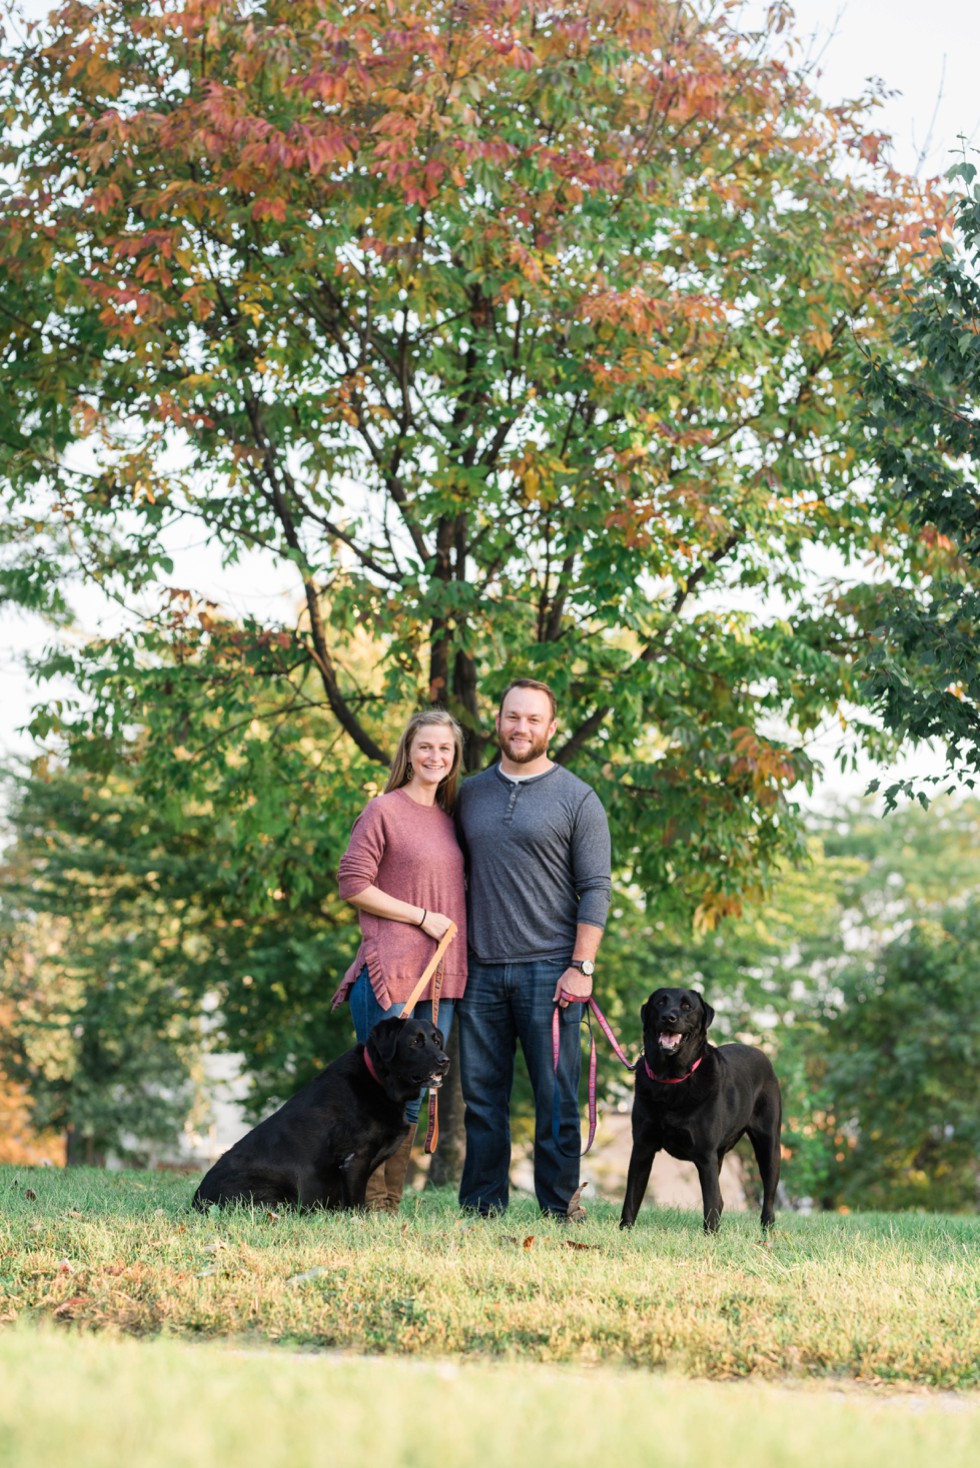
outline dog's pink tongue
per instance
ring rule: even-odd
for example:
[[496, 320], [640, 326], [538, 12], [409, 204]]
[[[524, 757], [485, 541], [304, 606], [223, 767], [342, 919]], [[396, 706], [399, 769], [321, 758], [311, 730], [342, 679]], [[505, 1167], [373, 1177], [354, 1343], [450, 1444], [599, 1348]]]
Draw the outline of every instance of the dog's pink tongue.
[[682, 1036], [678, 1033], [663, 1032], [658, 1036], [661, 1048], [668, 1049], [673, 1049], [678, 1047], [681, 1042]]

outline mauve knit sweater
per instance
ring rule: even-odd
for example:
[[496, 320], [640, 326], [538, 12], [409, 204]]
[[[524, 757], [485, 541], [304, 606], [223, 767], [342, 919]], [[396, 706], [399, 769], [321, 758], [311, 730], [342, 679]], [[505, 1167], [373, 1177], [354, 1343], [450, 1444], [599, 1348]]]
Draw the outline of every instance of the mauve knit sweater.
[[[459, 999], [465, 990], [467, 942], [463, 856], [456, 838], [453, 820], [438, 804], [423, 806], [401, 789], [372, 798], [354, 824], [348, 847], [339, 865], [339, 893], [346, 900], [373, 885], [386, 894], [422, 908], [443, 913], [457, 923], [458, 934], [444, 956], [441, 997]], [[365, 963], [374, 993], [383, 1008], [406, 1001], [434, 951], [436, 943], [418, 927], [358, 911], [363, 941], [333, 1000], [334, 1007], [345, 999]], [[431, 982], [421, 998], [431, 999]]]

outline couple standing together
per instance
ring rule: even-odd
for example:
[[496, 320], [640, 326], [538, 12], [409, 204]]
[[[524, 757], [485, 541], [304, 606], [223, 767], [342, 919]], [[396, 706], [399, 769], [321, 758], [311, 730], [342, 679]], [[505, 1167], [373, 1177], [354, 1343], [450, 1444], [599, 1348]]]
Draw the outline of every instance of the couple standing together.
[[[564, 1218], [579, 1184], [578, 1092], [582, 1001], [592, 994], [592, 973], [610, 901], [610, 841], [604, 809], [592, 788], [549, 758], [547, 749], [557, 727], [555, 697], [546, 683], [520, 678], [505, 689], [495, 721], [501, 760], [461, 785], [462, 731], [449, 713], [435, 708], [415, 715], [402, 735], [384, 794], [372, 799], [357, 820], [339, 870], [341, 895], [359, 910], [363, 942], [333, 1002], [348, 998], [357, 1038], [362, 1044], [377, 1021], [398, 1014], [451, 921], [460, 931], [445, 955], [437, 1024], [447, 1038], [455, 1016], [459, 1026], [461, 1084], [465, 1106], [466, 1153], [459, 1198], [461, 1206], [486, 1215], [504, 1211], [509, 1201], [510, 1132], [509, 1113], [517, 1041], [523, 1051], [535, 1098], [534, 1184], [542, 1212]], [[397, 1209], [405, 1181], [420, 1101], [405, 1109], [410, 1129], [399, 1151], [370, 1180], [368, 1206]], [[556, 1003], [561, 1016], [559, 1066], [555, 1077], [552, 1048], [552, 1017]], [[431, 987], [416, 1008], [417, 1017], [431, 1019]], [[554, 1085], [558, 1084], [558, 1141], [553, 1136]]]

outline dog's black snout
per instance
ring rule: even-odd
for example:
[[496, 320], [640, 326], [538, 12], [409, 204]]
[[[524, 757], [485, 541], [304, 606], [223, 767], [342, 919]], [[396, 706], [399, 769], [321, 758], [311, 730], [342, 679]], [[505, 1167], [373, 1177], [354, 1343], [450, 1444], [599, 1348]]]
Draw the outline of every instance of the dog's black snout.
[[676, 1010], [670, 1009], [662, 1014], [662, 1022], [665, 1027], [672, 1026], [676, 1026], [679, 1016]]

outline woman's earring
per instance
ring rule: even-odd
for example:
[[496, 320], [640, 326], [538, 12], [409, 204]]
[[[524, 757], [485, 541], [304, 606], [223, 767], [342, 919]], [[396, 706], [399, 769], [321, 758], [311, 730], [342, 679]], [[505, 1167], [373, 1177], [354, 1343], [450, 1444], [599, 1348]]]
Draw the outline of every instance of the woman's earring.
[[414, 774], [412, 763], [409, 761], [406, 766], [406, 774], [408, 779], [411, 780]]

